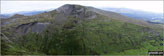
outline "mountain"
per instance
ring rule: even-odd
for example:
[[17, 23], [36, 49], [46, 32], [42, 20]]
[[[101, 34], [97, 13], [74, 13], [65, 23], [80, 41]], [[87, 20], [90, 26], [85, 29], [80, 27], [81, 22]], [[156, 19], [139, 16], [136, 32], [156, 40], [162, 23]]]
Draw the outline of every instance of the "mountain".
[[0, 15], [0, 19], [3, 19], [11, 17], [9, 16], [11, 15], [1, 14]]
[[163, 30], [162, 26], [148, 23], [145, 21], [136, 19], [132, 19], [126, 16], [124, 16], [114, 12], [101, 10], [93, 7], [81, 6], [83, 5], [66, 4], [54, 10], [35, 15], [30, 16], [26, 16], [20, 17], [9, 23], [10, 24], [1, 25], [1, 37], [2, 35], [1, 43], [1, 47], [3, 48], [1, 51], [2, 55], [13, 55], [11, 54], [18, 55], [69, 55], [147, 55], [148, 50], [149, 51], [162, 51], [163, 45], [163, 38], [162, 34]]
[[163, 14], [164, 13], [156, 13], [143, 11], [130, 9], [124, 8], [103, 8], [104, 10], [111, 11], [118, 13], [120, 13], [122, 15], [130, 17], [134, 19], [142, 19], [151, 23], [151, 22], [154, 23], [164, 24], [163, 21], [164, 21]]
[[46, 11], [24, 11], [20, 12], [13, 13], [15, 14], [20, 14], [28, 16], [35, 15], [45, 12]]
[[16, 14], [15, 15], [8, 17], [10, 18], [1, 19], [1, 24], [2, 26], [8, 24], [9, 24], [14, 21], [18, 18], [26, 17], [24, 15]]
[[42, 13], [47, 12], [45, 11], [20, 11], [22, 12], [18, 12], [7, 14], [0, 14], [0, 18], [3, 19], [5, 19], [15, 15], [16, 14], [28, 16], [36, 15]]

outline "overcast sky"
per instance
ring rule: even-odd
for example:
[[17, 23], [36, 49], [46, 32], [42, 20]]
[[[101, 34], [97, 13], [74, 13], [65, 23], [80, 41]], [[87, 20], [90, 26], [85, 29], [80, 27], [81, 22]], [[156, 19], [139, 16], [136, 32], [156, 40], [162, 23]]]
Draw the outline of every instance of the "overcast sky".
[[59, 7], [65, 4], [78, 4], [88, 6], [92, 6], [98, 8], [105, 8], [109, 7], [120, 8], [127, 8], [139, 10], [154, 12], [159, 13], [163, 13], [163, 1], [1, 1], [1, 14], [5, 14], [18, 12], [23, 11], [36, 11], [45, 10], [54, 9]]

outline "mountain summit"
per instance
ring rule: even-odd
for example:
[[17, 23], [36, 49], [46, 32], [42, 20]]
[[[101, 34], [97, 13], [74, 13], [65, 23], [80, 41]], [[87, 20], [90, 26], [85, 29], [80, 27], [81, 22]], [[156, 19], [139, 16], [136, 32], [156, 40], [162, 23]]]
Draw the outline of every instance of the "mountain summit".
[[70, 16], [83, 19], [92, 19], [97, 17], [97, 15], [102, 15], [110, 18], [111, 19], [119, 20], [125, 22], [139, 25], [146, 26], [150, 26], [152, 25], [142, 20], [138, 20], [132, 19], [128, 17], [121, 15], [120, 14], [108, 11], [101, 10], [93, 7], [90, 7], [78, 5], [71, 4], [67, 4], [65, 5], [64, 5], [60, 7], [55, 10], [57, 13], [62, 14], [62, 16]]
[[79, 5], [67, 4], [65, 5], [64, 5], [56, 9], [56, 12], [59, 13], [63, 14], [69, 16], [67, 15], [74, 17], [81, 18], [85, 18], [96, 17], [95, 13], [90, 11], [87, 7]]
[[57, 12], [59, 13], [63, 13], [69, 15], [67, 14], [72, 14], [80, 12], [84, 12], [85, 8], [79, 5], [65, 4], [67, 5], [64, 5], [56, 9]]

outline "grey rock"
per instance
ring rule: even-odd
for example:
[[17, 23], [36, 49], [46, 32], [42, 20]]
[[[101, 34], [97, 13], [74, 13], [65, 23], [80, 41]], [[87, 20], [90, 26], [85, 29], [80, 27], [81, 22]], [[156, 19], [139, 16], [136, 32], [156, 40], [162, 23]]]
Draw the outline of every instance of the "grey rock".
[[87, 19], [96, 18], [97, 17], [96, 14], [96, 12], [95, 14], [92, 10], [92, 12], [88, 10], [88, 8], [84, 6], [79, 5], [67, 4], [65, 5], [64, 5], [60, 7], [57, 9], [56, 8], [57, 13], [63, 14], [63, 16], [71, 16], [75, 18]]
[[41, 32], [51, 23], [35, 23], [37, 24], [33, 25], [31, 29], [32, 29], [32, 32], [40, 33]]
[[23, 35], [30, 32], [40, 33], [41, 32], [44, 30], [46, 30], [44, 29], [48, 27], [47, 26], [51, 23], [40, 23], [36, 22], [32, 22], [30, 23], [22, 24], [16, 27], [17, 33], [21, 35]]

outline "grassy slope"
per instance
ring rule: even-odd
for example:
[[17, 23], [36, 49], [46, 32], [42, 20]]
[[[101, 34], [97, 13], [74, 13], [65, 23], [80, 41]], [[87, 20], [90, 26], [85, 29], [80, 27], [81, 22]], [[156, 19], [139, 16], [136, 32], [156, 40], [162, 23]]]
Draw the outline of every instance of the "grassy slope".
[[[162, 39], [162, 31], [160, 36], [156, 36], [155, 34], [151, 33], [149, 33], [153, 30], [146, 27], [143, 27], [133, 24], [126, 23], [113, 20], [109, 20], [109, 21], [105, 19], [104, 20], [102, 19], [94, 19], [96, 20], [92, 20], [88, 22], [85, 22], [84, 26], [86, 30], [85, 29], [86, 39], [85, 43], [86, 42], [87, 42], [88, 46], [95, 51], [100, 54], [124, 54], [128, 55], [131, 54], [136, 55], [138, 54], [142, 55], [140, 54], [144, 55], [148, 53], [146, 52], [149, 50], [162, 50], [163, 47], [158, 44], [163, 43], [160, 39]], [[150, 29], [147, 31], [142, 31], [145, 29]], [[149, 36], [152, 36], [150, 39]], [[102, 18], [104, 17], [99, 17]], [[94, 47], [96, 48], [93, 48]]]
[[[108, 17], [102, 16], [98, 16], [98, 17], [92, 20], [81, 20], [77, 18], [73, 18], [69, 17], [70, 21], [69, 19], [65, 24], [61, 25], [58, 25], [52, 24], [42, 33], [38, 34], [34, 33], [30, 33], [24, 36], [18, 40], [17, 44], [13, 45], [13, 49], [9, 48], [5, 48], [9, 51], [4, 51], [2, 50], [1, 54], [105, 54], [114, 55], [112, 54], [118, 55], [122, 54], [123, 55], [135, 55], [139, 54], [142, 55], [146, 55], [148, 50], [162, 50], [163, 47], [159, 45], [163, 43], [162, 38], [162, 31], [158, 37], [155, 33], [157, 33], [152, 29], [148, 27], [139, 26], [137, 25], [123, 22], [116, 20], [106, 18]], [[77, 21], [80, 23], [75, 23], [75, 21]], [[14, 51], [15, 52], [10, 52], [10, 51]], [[2, 47], [5, 46], [4, 44]], [[23, 51], [20, 50], [24, 49], [23, 50]]]

